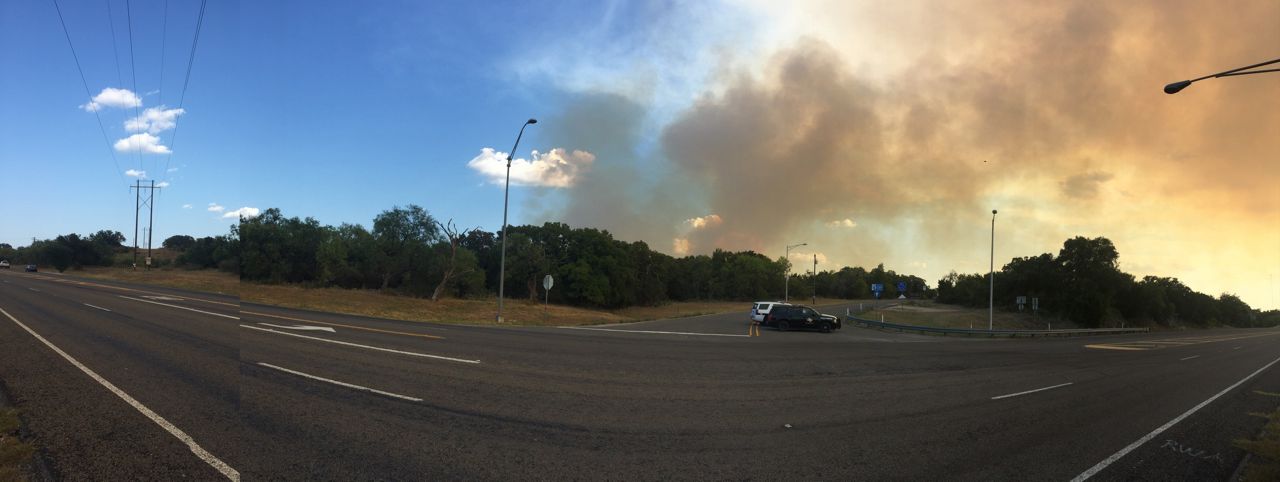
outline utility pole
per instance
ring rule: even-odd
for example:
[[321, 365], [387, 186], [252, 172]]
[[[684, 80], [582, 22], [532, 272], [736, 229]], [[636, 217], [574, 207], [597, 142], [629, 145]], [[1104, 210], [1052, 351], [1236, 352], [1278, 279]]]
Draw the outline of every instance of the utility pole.
[[[131, 188], [137, 190], [135, 201], [135, 229], [134, 244], [133, 269], [136, 269], [138, 250], [138, 228], [141, 204], [145, 204], [149, 210], [149, 225], [147, 229], [147, 241], [146, 246], [148, 247], [146, 269], [150, 270], [151, 250], [151, 233], [153, 232], [154, 210], [154, 194], [156, 190], [161, 188], [155, 186], [155, 180], [151, 181], [149, 186], [141, 186], [139, 179]], [[146, 188], [149, 192], [147, 200], [142, 202], [140, 196], [140, 191]]]
[[991, 243], [991, 251], [989, 272], [990, 274], [989, 305], [989, 331], [993, 331], [994, 305], [994, 233], [995, 221], [997, 210], [993, 209], [992, 214]]
[[784, 276], [784, 302], [789, 304], [789, 269], [791, 264], [789, 260], [789, 250], [796, 247], [807, 246], [807, 243], [798, 243], [800, 244], [787, 245], [785, 249], [784, 259], [785, 263]]
[[816, 274], [816, 267], [817, 265], [816, 252], [813, 256], [813, 278], [812, 283], [813, 293], [812, 304], [816, 305], [816, 285], [817, 281]]

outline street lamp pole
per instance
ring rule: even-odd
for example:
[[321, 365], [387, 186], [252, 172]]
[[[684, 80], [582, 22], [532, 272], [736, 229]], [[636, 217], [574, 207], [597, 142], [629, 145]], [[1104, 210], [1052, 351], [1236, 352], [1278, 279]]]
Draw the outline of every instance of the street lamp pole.
[[1213, 78], [1255, 74], [1273, 72], [1280, 72], [1280, 69], [1250, 70], [1255, 68], [1273, 64], [1280, 63], [1280, 59], [1276, 59], [1244, 67], [1237, 68], [1214, 74], [1208, 75], [1198, 78], [1190, 80], [1185, 80], [1168, 84], [1164, 88], [1165, 94], [1175, 94], [1197, 81]]
[[989, 271], [990, 280], [989, 301], [989, 331], [993, 331], [994, 301], [994, 229], [997, 210], [992, 209], [992, 216], [991, 241], [990, 273]]
[[784, 302], [789, 302], [789, 269], [790, 265], [789, 256], [789, 250], [796, 247], [806, 246], [808, 243], [800, 243], [798, 244], [786, 246], [784, 259], [785, 259], [784, 284]]
[[507, 240], [506, 230], [507, 226], [510, 172], [511, 164], [524, 130], [527, 126], [538, 123], [536, 119], [530, 117], [521, 128], [511, 152], [507, 155], [506, 180], [504, 191], [504, 203], [503, 220], [501, 234], [502, 240], [500, 270], [499, 302], [496, 320], [499, 324], [503, 322], [504, 293], [505, 279], [505, 255]]

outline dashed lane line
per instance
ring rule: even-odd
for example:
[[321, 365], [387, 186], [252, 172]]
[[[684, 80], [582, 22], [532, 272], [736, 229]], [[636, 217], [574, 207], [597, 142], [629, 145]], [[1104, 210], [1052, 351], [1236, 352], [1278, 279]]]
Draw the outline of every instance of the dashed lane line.
[[369, 392], [390, 397], [416, 402], [422, 402], [424, 399], [402, 395], [362, 386], [325, 378], [293, 370], [262, 362], [258, 362], [257, 365], [306, 378], [357, 390]]
[[239, 482], [240, 478], [239, 472], [207, 451], [186, 433], [92, 370], [50, 342], [14, 317], [6, 311], [0, 308], [1, 312], [12, 321], [94, 380], [185, 444], [191, 452], [230, 480]]
[[238, 317], [212, 312], [176, 305], [137, 298], [120, 295], [117, 295], [121, 298], [164, 306], [191, 311], [205, 314], [227, 318], [237, 320], [241, 319]]
[[1192, 355], [1194, 356], [1190, 356], [1183, 358], [1182, 358], [1178, 361], [1185, 361], [1193, 359], [1198, 358], [1201, 356], [1199, 355]]
[[426, 358], [443, 360], [471, 364], [480, 364], [480, 360], [472, 360], [420, 353], [373, 346], [317, 337], [285, 332], [271, 329], [241, 324], [239, 327], [265, 332], [294, 337], [307, 339], [324, 342], [373, 350]]
[[1276, 364], [1280, 359], [1277, 358], [1228, 387], [1161, 426], [1075, 477], [1071, 482], [1082, 482], [1088, 479], [1162, 433], [1227, 393]]
[[113, 311], [112, 310], [94, 305], [86, 303], [81, 303], [87, 306], [103, 311], [109, 312]]

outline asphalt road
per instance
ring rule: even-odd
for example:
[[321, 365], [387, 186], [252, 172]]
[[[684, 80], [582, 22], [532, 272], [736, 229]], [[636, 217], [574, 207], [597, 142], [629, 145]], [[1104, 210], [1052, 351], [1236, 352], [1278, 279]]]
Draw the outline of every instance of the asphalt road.
[[[1088, 474], [1094, 480], [1226, 480], [1245, 455], [1230, 442], [1255, 435], [1264, 421], [1247, 413], [1274, 410], [1278, 400], [1255, 391], [1280, 392], [1280, 330], [1223, 330], [1047, 340], [942, 338], [848, 327], [831, 334], [764, 330], [759, 337], [747, 337], [746, 304], [742, 313], [579, 329], [459, 326], [404, 322], [241, 304], [235, 298], [42, 274], [0, 272], [0, 378], [58, 477], [73, 480], [273, 479], [412, 480], [468, 479], [811, 480], [1071, 480]], [[823, 310], [843, 314], [841, 305]]]

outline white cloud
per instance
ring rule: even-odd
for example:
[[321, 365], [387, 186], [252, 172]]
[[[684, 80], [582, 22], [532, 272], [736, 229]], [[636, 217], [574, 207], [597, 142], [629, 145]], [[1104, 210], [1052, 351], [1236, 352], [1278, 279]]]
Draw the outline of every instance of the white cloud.
[[98, 111], [104, 107], [128, 108], [141, 106], [142, 102], [140, 98], [132, 92], [126, 89], [108, 88], [103, 89], [100, 93], [92, 98], [91, 102], [78, 106], [82, 109], [88, 112], [94, 112]]
[[164, 106], [146, 108], [139, 116], [131, 118], [125, 121], [124, 126], [127, 131], [132, 132], [138, 132], [145, 131], [153, 134], [157, 134], [163, 131], [171, 129], [175, 127], [177, 118], [185, 113], [185, 109], [165, 109]]
[[166, 172], [175, 172], [179, 170], [179, 168], [177, 167], [167, 168]]
[[[511, 180], [512, 184], [563, 188], [573, 186], [583, 173], [587, 171], [595, 160], [595, 156], [589, 152], [577, 150], [569, 152], [562, 148], [556, 148], [544, 154], [533, 150], [532, 160], [514, 159], [511, 165]], [[487, 178], [491, 183], [500, 185], [504, 182], [506, 174], [506, 154], [487, 147], [482, 149], [482, 153], [469, 161], [467, 165]]]
[[155, 184], [155, 187], [160, 188], [162, 188], [170, 186], [170, 183], [166, 181], [162, 181], [162, 182]]
[[158, 137], [148, 133], [139, 133], [117, 141], [113, 147], [119, 152], [140, 152], [152, 154], [168, 154], [172, 152], [168, 147], [161, 144]]
[[208, 206], [207, 210], [211, 212], [222, 212], [226, 209], [222, 206], [211, 202]]
[[130, 169], [124, 172], [125, 176], [131, 177], [142, 178], [146, 178], [146, 171], [137, 170], [133, 169]]
[[717, 226], [723, 223], [722, 218], [716, 214], [708, 214], [710, 215], [688, 219], [684, 222], [689, 225], [694, 229], [698, 229]]
[[857, 226], [857, 223], [847, 217], [846, 219], [827, 222], [824, 224], [828, 227], [843, 228], [853, 228]]
[[189, 204], [183, 204], [182, 207], [182, 209], [191, 209], [193, 205]]
[[237, 219], [246, 218], [252, 218], [258, 216], [260, 213], [260, 209], [253, 207], [244, 207], [231, 211], [225, 213], [221, 218], [233, 218]]
[[793, 270], [797, 267], [801, 267], [808, 266], [811, 270], [815, 255], [819, 265], [819, 269], [828, 262], [828, 258], [824, 253], [818, 252], [792, 252], [789, 259], [792, 262]]
[[690, 241], [684, 238], [673, 238], [673, 246], [672, 250], [675, 255], [680, 256], [685, 256], [689, 254], [691, 248]]

